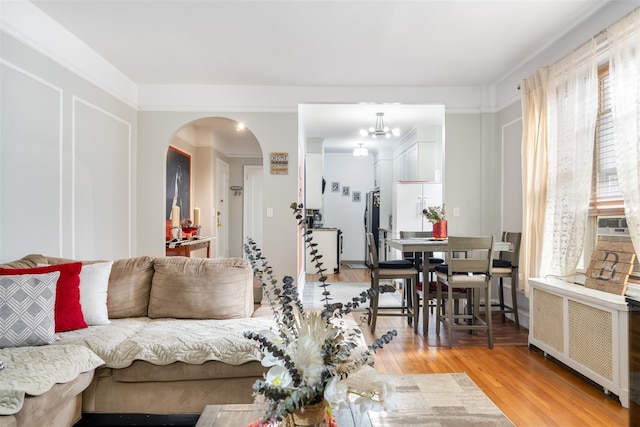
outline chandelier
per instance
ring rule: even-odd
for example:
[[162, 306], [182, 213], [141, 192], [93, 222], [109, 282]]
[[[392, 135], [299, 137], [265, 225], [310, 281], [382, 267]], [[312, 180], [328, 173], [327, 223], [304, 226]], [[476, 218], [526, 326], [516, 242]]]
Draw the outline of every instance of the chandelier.
[[354, 147], [353, 154], [354, 156], [361, 157], [368, 156], [368, 149], [364, 147], [363, 148], [363, 143], [359, 143], [359, 147], [355, 148]]
[[393, 135], [394, 136], [400, 136], [400, 129], [398, 128], [391, 129], [384, 125], [384, 118], [383, 120], [384, 113], [378, 112], [380, 113], [376, 113], [376, 120], [375, 127], [371, 127], [367, 130], [363, 129], [359, 131], [362, 136], [371, 136], [371, 138], [375, 139], [378, 137], [382, 137], [389, 138]]

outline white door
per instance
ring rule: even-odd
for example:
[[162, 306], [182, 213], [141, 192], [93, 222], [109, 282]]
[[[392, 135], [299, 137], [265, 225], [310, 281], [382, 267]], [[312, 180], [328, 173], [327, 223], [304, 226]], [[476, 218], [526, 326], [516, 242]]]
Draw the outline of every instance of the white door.
[[263, 248], [263, 166], [256, 166], [246, 165], [244, 168], [244, 200], [243, 219], [243, 247], [249, 237], [255, 241], [259, 248]]
[[229, 216], [229, 164], [220, 159], [216, 159], [217, 172], [215, 213], [214, 222], [216, 241], [215, 245], [216, 249], [214, 258], [225, 258], [229, 256], [228, 220]]

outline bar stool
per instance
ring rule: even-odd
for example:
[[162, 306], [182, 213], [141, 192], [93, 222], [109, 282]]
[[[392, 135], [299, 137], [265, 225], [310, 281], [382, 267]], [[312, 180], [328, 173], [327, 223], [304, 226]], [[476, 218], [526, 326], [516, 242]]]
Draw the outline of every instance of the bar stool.
[[[437, 284], [436, 307], [436, 334], [439, 335], [441, 321], [448, 329], [448, 347], [452, 347], [454, 329], [475, 331], [476, 330], [487, 330], [489, 348], [493, 349], [493, 334], [491, 316], [489, 312], [483, 321], [480, 317], [480, 291], [484, 290], [484, 301], [491, 301], [491, 270], [493, 254], [493, 236], [481, 237], [460, 237], [448, 236], [447, 274], [443, 273], [436, 270]], [[454, 296], [453, 292], [454, 288], [467, 291], [471, 296], [471, 307], [468, 303], [465, 313], [454, 312], [453, 305]], [[446, 299], [446, 313], [442, 314], [440, 308], [442, 297]], [[447, 286], [447, 293], [445, 297], [442, 292], [444, 286]], [[454, 254], [464, 253], [465, 257], [454, 257]]]
[[374, 237], [372, 233], [367, 233], [367, 240], [369, 252], [371, 288], [375, 290], [379, 290], [380, 280], [389, 280], [400, 279], [405, 281], [404, 289], [408, 297], [402, 301], [401, 306], [379, 306], [379, 296], [377, 293], [370, 300], [370, 315], [369, 319], [371, 332], [375, 334], [375, 329], [378, 316], [398, 316], [407, 317], [409, 321], [413, 325], [415, 334], [419, 332], [417, 328], [419, 307], [416, 286], [418, 279], [418, 270], [414, 268], [411, 262], [405, 260], [379, 262]]

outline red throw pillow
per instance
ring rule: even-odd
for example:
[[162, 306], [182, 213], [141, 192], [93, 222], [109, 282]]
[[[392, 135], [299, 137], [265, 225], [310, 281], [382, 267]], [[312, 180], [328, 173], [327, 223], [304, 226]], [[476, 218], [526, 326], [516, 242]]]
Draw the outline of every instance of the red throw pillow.
[[56, 297], [54, 309], [55, 325], [55, 332], [61, 332], [79, 329], [88, 327], [81, 312], [79, 283], [82, 266], [81, 262], [68, 263], [41, 267], [19, 269], [5, 268], [0, 268], [0, 275], [40, 274], [59, 271], [60, 275], [56, 287]]

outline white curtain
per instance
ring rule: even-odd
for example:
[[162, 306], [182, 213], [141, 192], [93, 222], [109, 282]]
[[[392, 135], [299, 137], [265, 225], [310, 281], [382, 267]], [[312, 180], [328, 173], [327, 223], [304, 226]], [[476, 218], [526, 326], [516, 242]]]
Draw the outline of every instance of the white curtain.
[[522, 80], [520, 85], [523, 123], [522, 150], [521, 158], [522, 172], [523, 218], [523, 229], [520, 250], [519, 270], [524, 278], [519, 281], [519, 286], [527, 295], [529, 290], [528, 277], [540, 277], [539, 273], [541, 264], [543, 232], [546, 207], [547, 157], [547, 103], [546, 96], [548, 81], [548, 68], [542, 68], [526, 79]]
[[612, 91], [612, 111], [617, 173], [625, 207], [625, 213], [629, 229], [636, 253], [640, 253], [640, 9], [637, 9], [607, 29], [607, 40], [610, 53], [610, 79]]
[[549, 275], [572, 278], [583, 250], [590, 198], [594, 140], [598, 103], [597, 41], [592, 39], [566, 57], [549, 68], [549, 83], [547, 95], [548, 111], [548, 165], [546, 210], [542, 251], [542, 259], [539, 272], [542, 277]]

